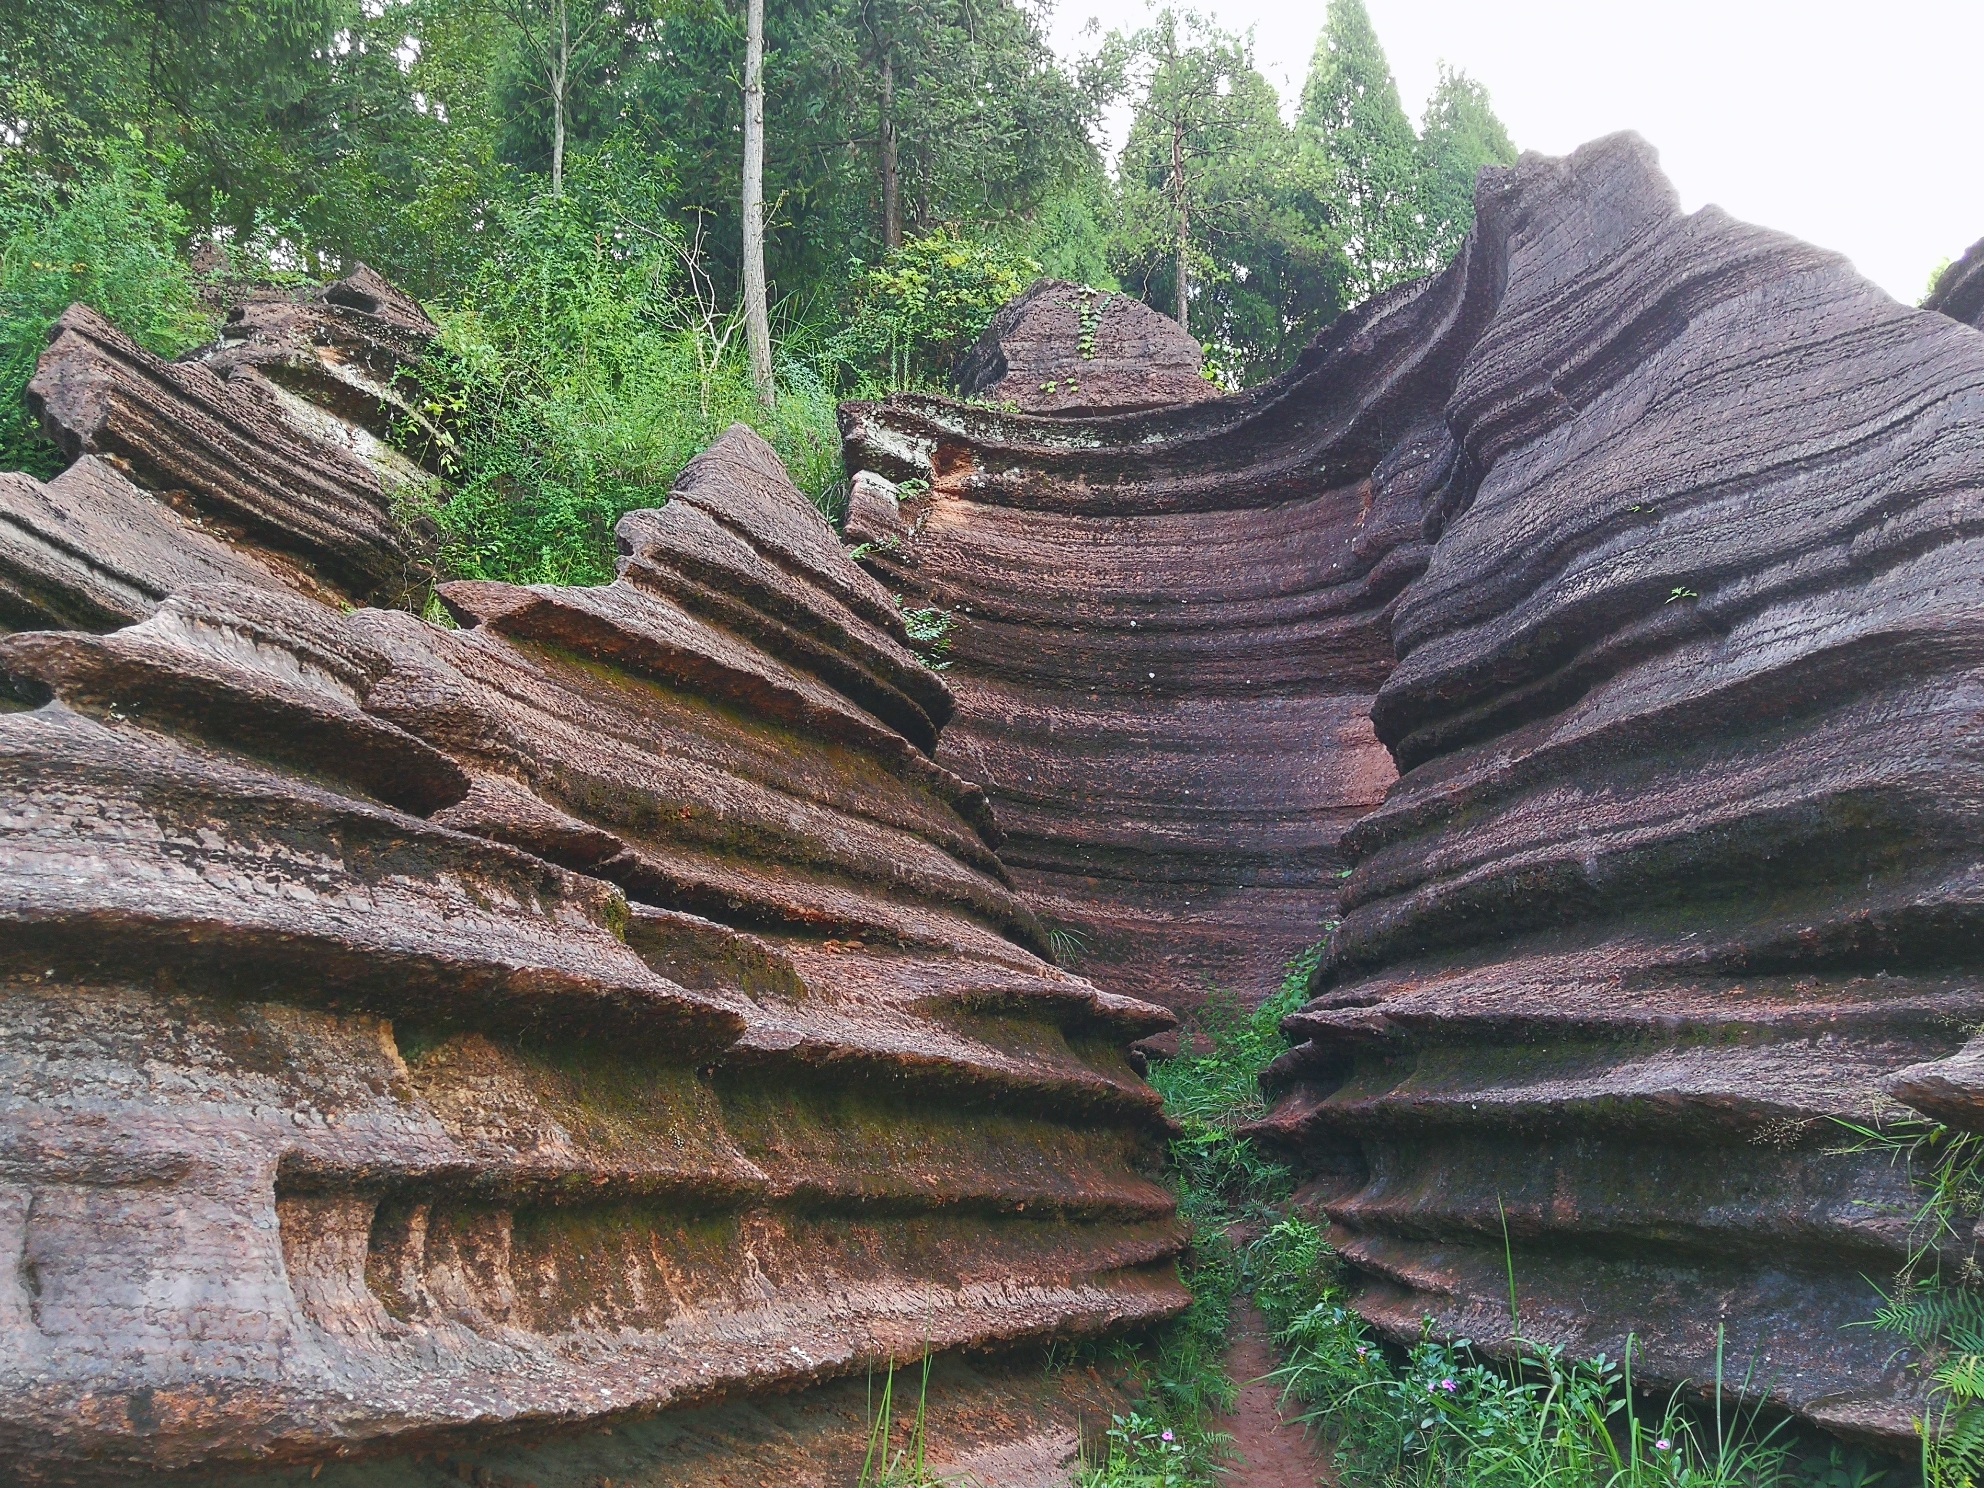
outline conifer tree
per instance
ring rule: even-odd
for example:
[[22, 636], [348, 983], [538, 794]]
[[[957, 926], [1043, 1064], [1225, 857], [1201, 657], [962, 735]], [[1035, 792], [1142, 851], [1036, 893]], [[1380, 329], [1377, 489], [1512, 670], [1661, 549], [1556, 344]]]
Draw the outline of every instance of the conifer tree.
[[1419, 192], [1419, 144], [1399, 100], [1396, 85], [1362, 0], [1330, 0], [1325, 28], [1314, 53], [1298, 119], [1304, 174], [1317, 211], [1332, 231], [1348, 263], [1347, 303], [1355, 304], [1392, 285], [1423, 275], [1435, 266]]
[[1492, 110], [1486, 89], [1473, 80], [1441, 63], [1439, 79], [1426, 110], [1420, 144], [1421, 212], [1433, 261], [1444, 264], [1456, 254], [1473, 222], [1473, 196], [1477, 174], [1485, 166], [1514, 164], [1517, 153], [1504, 126]]

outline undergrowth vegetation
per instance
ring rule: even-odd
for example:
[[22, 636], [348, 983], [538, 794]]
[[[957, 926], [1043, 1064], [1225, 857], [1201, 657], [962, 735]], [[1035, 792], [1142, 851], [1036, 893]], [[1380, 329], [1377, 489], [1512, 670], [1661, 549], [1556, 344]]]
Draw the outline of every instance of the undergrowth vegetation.
[[22, 396], [56, 318], [73, 303], [83, 303], [103, 314], [148, 350], [169, 358], [210, 338], [216, 328], [181, 249], [186, 230], [185, 212], [166, 197], [139, 147], [128, 143], [111, 149], [105, 164], [64, 193], [18, 160], [0, 162], [0, 470], [22, 469], [46, 478], [65, 464], [25, 406]]
[[1984, 1274], [1976, 1255], [1976, 1227], [1984, 1209], [1984, 1135], [1956, 1131], [1943, 1124], [1910, 1116], [1869, 1126], [1841, 1121], [1849, 1135], [1840, 1152], [1881, 1152], [1905, 1167], [1922, 1200], [1911, 1220], [1911, 1249], [1884, 1303], [1866, 1325], [1893, 1336], [1915, 1353], [1909, 1369], [1928, 1377], [1930, 1406], [1919, 1426], [1922, 1438], [1922, 1475], [1926, 1488], [1974, 1488], [1984, 1481], [1984, 1289]]
[[[1621, 1358], [1577, 1360], [1522, 1336], [1518, 1273], [1509, 1262], [1512, 1337], [1442, 1341], [1427, 1330], [1404, 1349], [1374, 1335], [1351, 1308], [1346, 1276], [1325, 1229], [1294, 1204], [1294, 1177], [1238, 1131], [1265, 1111], [1257, 1076], [1285, 1046], [1277, 1025], [1303, 1001], [1319, 947], [1292, 963], [1280, 991], [1251, 1016], [1230, 999], [1214, 997], [1183, 1032], [1181, 1055], [1153, 1066], [1151, 1080], [1182, 1129], [1171, 1146], [1171, 1171], [1195, 1238], [1186, 1276], [1196, 1298], [1189, 1312], [1139, 1349], [1118, 1348], [1144, 1396], [1136, 1412], [1114, 1422], [1107, 1461], [1084, 1468], [1079, 1488], [1206, 1488], [1239, 1471], [1220, 1423], [1241, 1387], [1223, 1365], [1233, 1311], [1245, 1294], [1268, 1320], [1282, 1364], [1269, 1378], [1286, 1412], [1305, 1424], [1338, 1481], [1350, 1488], [1887, 1488], [1899, 1475], [1861, 1450], [1799, 1438], [1760, 1414], [1764, 1382], [1720, 1353], [1704, 1371], [1708, 1405], [1686, 1389], [1651, 1397], [1634, 1382], [1636, 1345], [1630, 1338]], [[1940, 1327], [1966, 1350], [1951, 1369], [1973, 1366], [1984, 1387], [1984, 1298], [1951, 1307], [1945, 1291]], [[1969, 1461], [1952, 1459], [1957, 1471], [1930, 1475], [1930, 1488], [1975, 1488]], [[1900, 1332], [1927, 1316], [1920, 1288], [1913, 1309], [1883, 1323]], [[1951, 1372], [1952, 1392], [1967, 1383]]]

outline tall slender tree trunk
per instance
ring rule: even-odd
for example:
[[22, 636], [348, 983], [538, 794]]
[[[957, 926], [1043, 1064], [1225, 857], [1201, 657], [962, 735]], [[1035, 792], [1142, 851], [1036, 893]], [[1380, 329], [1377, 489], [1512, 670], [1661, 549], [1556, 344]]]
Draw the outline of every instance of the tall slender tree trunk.
[[1172, 159], [1171, 186], [1176, 215], [1175, 318], [1181, 327], [1189, 331], [1189, 275], [1190, 221], [1185, 176], [1182, 121], [1174, 120], [1172, 135]]
[[881, 65], [879, 150], [881, 171], [883, 230], [883, 245], [886, 251], [900, 248], [902, 240], [898, 138], [894, 113], [894, 94], [892, 60], [886, 41], [882, 48]]
[[552, 195], [561, 196], [566, 134], [566, 92], [571, 53], [568, 5], [560, 0], [555, 9], [558, 32], [550, 80], [554, 116], [551, 173]]
[[764, 130], [763, 49], [764, 0], [747, 0], [747, 50], [744, 87], [745, 103], [741, 204], [742, 210], [744, 308], [750, 364], [759, 402], [770, 408], [775, 403], [764, 256], [763, 185]]

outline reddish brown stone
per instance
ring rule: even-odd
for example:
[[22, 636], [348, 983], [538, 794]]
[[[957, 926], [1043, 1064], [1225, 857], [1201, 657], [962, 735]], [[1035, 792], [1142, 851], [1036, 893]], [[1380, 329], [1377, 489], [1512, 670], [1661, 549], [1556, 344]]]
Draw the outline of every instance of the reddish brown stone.
[[[1703, 1392], [1717, 1358], [1777, 1407], [1842, 1434], [1908, 1447], [1925, 1388], [1866, 1323], [1885, 1284], [1926, 1241], [1955, 1275], [1971, 1239], [1921, 1230], [1922, 1195], [1889, 1152], [1846, 1152], [1845, 1128], [1915, 1109], [1984, 1130], [1984, 1063], [1966, 1037], [1984, 1012], [1977, 974], [1981, 590], [1975, 491], [1984, 486], [1984, 342], [1962, 324], [1961, 271], [1942, 285], [1941, 315], [1899, 307], [1834, 256], [1705, 211], [1683, 216], [1644, 143], [1623, 135], [1481, 178], [1475, 234], [1451, 269], [1344, 316], [1277, 383], [1218, 403], [1095, 420], [1033, 418], [909, 396], [843, 413], [862, 559], [913, 603], [955, 609], [958, 713], [938, 756], [986, 785], [1007, 832], [1015, 882], [1089, 937], [1098, 980], [1186, 1006], [1203, 976], [1258, 997], [1312, 914], [1342, 916], [1273, 1079], [1279, 1103], [1252, 1132], [1293, 1159], [1357, 1279], [1356, 1308], [1401, 1344], [1433, 1330], [1508, 1351], [1511, 1256], [1523, 1338], [1618, 1359], [1631, 1338], [1638, 1383]], [[883, 478], [930, 487], [893, 500]]]
[[[1454, 449], [1437, 414], [1470, 338], [1492, 310], [1498, 282], [1480, 271], [1394, 292], [1336, 324], [1284, 379], [1231, 400], [1088, 422], [1007, 415], [912, 395], [842, 410], [848, 465], [868, 499], [852, 511], [865, 562], [915, 606], [938, 606], [957, 619], [947, 677], [959, 703], [938, 758], [987, 788], [1006, 839], [1001, 855], [1050, 920], [1079, 936], [1079, 964], [1107, 988], [1189, 1009], [1214, 985], [1256, 1004], [1281, 981], [1287, 961], [1318, 939], [1341, 865], [1335, 842], [1346, 827], [1377, 804], [1396, 772], [1369, 726], [1370, 700], [1391, 666], [1389, 606], [1427, 560], [1422, 530], [1454, 476]], [[931, 488], [887, 511], [882, 478], [925, 481]]]
[[109, 630], [145, 619], [172, 591], [213, 582], [278, 587], [282, 581], [269, 568], [205, 532], [161, 500], [138, 490], [114, 468], [94, 456], [84, 456], [45, 484], [18, 472], [0, 473], [0, 628]]
[[962, 362], [958, 373], [961, 396], [1041, 414], [1091, 415], [1199, 402], [1219, 396], [1219, 389], [1201, 376], [1202, 348], [1181, 326], [1131, 296], [1042, 278], [1002, 309]]
[[1924, 1381], [1892, 1366], [1892, 1342], [1861, 1326], [1925, 1234], [1905, 1163], [1850, 1147], [1840, 1123], [1874, 1124], [1901, 1099], [1968, 1126], [1973, 1065], [1961, 1045], [1979, 1016], [1978, 731], [1984, 606], [1973, 492], [1984, 480], [1984, 340], [1948, 319], [1897, 305], [1836, 257], [1706, 210], [1683, 216], [1646, 147], [1629, 135], [1483, 177], [1478, 235], [1449, 276], [1500, 264], [1507, 286], [1456, 377], [1444, 417], [1461, 454], [1429, 563], [1392, 612], [1398, 665], [1377, 692], [1373, 722], [1404, 772], [1382, 806], [1349, 831], [1340, 927], [1275, 1075], [1286, 1095], [1257, 1133], [1306, 1159], [1343, 1250], [1367, 1282], [1358, 1307], [1395, 1338], [1417, 1336], [1422, 1321], [1492, 1346], [1509, 1336], [1509, 1254], [1527, 1338], [1614, 1357], [1635, 1337], [1635, 1377], [1659, 1389], [1708, 1379], [1717, 1344], [1774, 1404], [1819, 1425], [1902, 1448], [1914, 1439]]
[[[39, 584], [36, 614], [126, 628], [1, 636], [0, 765], [0, 1229], [26, 1282], [0, 1298], [0, 1459], [26, 1480], [68, 1483], [488, 1447], [756, 1391], [792, 1391], [923, 1354], [1044, 1342], [1155, 1321], [1186, 1305], [1174, 1264], [1186, 1237], [1154, 1172], [1166, 1124], [1125, 1049], [1173, 1020], [1046, 964], [1044, 935], [998, 858], [984, 793], [928, 757], [950, 703], [944, 684], [907, 649], [895, 601], [853, 563], [755, 435], [733, 430], [685, 474], [676, 505], [623, 523], [624, 578], [598, 589], [449, 586], [459, 631], [399, 611], [333, 608], [287, 586], [353, 536], [300, 496], [343, 486], [363, 411], [333, 369], [373, 339], [379, 407], [421, 325], [386, 293], [349, 280], [313, 299], [250, 302], [230, 376], [150, 362], [74, 316], [39, 380], [155, 456], [147, 469], [199, 474], [191, 504], [257, 500], [296, 566], [279, 580], [94, 466], [20, 493], [52, 566], [0, 558]], [[272, 437], [283, 479], [237, 491], [187, 452], [215, 428], [239, 438], [243, 380], [329, 405]], [[751, 1444], [718, 1432], [702, 1445], [719, 1476], [754, 1470]], [[1029, 1428], [1073, 1433], [1074, 1391]], [[60, 500], [86, 478], [112, 491], [106, 504]]]
[[108, 458], [139, 485], [181, 504], [225, 536], [294, 574], [299, 587], [318, 587], [330, 596], [398, 603], [425, 583], [419, 560], [424, 537], [403, 527], [392, 511], [393, 487], [418, 472], [376, 437], [264, 377], [244, 359], [220, 364], [225, 376], [199, 361], [166, 363], [148, 354], [87, 307], [74, 306], [61, 319], [28, 389], [28, 401], [59, 446], [72, 458], [91, 453]]

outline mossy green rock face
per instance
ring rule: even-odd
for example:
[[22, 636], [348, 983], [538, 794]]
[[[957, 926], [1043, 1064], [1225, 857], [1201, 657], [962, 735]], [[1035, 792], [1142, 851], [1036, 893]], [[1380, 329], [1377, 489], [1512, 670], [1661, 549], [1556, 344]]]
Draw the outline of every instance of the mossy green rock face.
[[[355, 1481], [417, 1481], [421, 1459], [862, 1374], [934, 1350], [1030, 1346], [1167, 1317], [1184, 1307], [1173, 1196], [1153, 1180], [1164, 1124], [1123, 1050], [1173, 1021], [1162, 1009], [1105, 993], [1041, 959], [1046, 937], [1000, 862], [983, 792], [930, 759], [949, 694], [905, 646], [892, 599], [853, 564], [756, 436], [734, 429], [683, 474], [681, 512], [629, 519], [627, 576], [599, 589], [446, 586], [457, 630], [396, 610], [351, 610], [310, 571], [372, 579], [384, 542], [340, 546], [300, 519], [280, 531], [287, 559], [232, 563], [229, 539], [156, 518], [141, 579], [113, 592], [117, 553], [33, 568], [53, 539], [88, 555], [93, 528], [73, 502], [42, 502], [34, 531], [0, 524], [0, 572], [35, 572], [40, 619], [73, 613], [110, 632], [39, 629], [0, 638], [0, 889], [0, 1230], [20, 1284], [0, 1290], [0, 1456], [14, 1477], [54, 1482], [354, 1463]], [[89, 416], [96, 441], [150, 442], [128, 470], [197, 484], [212, 473], [182, 446], [210, 424], [239, 437], [240, 384], [275, 377], [287, 398], [336, 401], [337, 421], [288, 423], [277, 451], [293, 475], [331, 425], [363, 427], [360, 393], [394, 386], [391, 357], [360, 379], [309, 366], [316, 320], [378, 316], [381, 357], [419, 329], [383, 286], [363, 280], [256, 311], [231, 344], [228, 384], [203, 368], [152, 366], [106, 331], [69, 335], [50, 366], [74, 388], [145, 384], [154, 400], [49, 402]], [[790, 1472], [736, 1426], [703, 1426], [702, 1472], [758, 1483]], [[548, 1446], [532, 1480], [623, 1475], [681, 1433], [615, 1454]], [[1049, 1445], [1077, 1407], [953, 1370], [958, 1393], [1016, 1407]], [[844, 1457], [843, 1392], [793, 1420]], [[191, 504], [248, 499], [218, 476]], [[344, 481], [351, 458], [326, 447], [319, 475]], [[298, 483], [251, 492], [286, 514]], [[145, 503], [120, 486], [119, 522]]]

